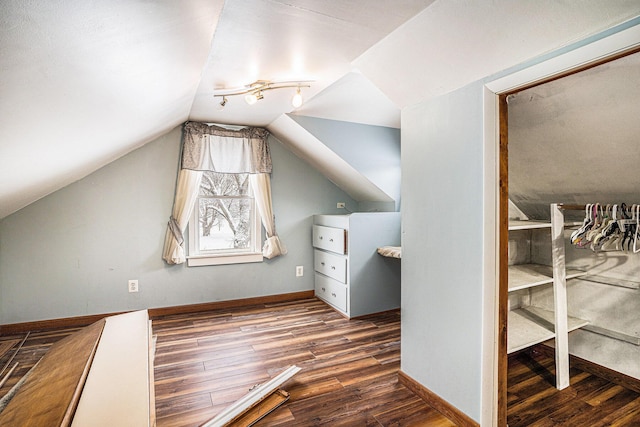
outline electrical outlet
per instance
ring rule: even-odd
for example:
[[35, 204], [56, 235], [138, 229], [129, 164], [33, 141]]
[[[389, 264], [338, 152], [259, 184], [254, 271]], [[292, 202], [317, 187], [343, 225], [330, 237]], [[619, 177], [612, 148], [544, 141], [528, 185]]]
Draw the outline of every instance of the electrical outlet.
[[296, 277], [302, 277], [304, 273], [303, 270], [303, 266], [296, 266]]
[[128, 289], [130, 293], [134, 292], [138, 292], [138, 280], [129, 280], [128, 283]]
[[342, 208], [344, 209], [346, 205], [345, 204], [344, 202], [337, 202], [337, 208]]

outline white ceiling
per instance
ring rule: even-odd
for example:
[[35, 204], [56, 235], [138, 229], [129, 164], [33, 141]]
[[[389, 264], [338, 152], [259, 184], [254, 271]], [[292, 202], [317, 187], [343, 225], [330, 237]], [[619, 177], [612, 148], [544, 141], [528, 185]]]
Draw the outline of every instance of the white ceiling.
[[558, 1], [498, 0], [493, 2], [461, 0], [186, 0], [111, 0], [105, 3], [82, 0], [2, 0], [0, 10], [0, 219], [32, 202], [75, 181], [161, 135], [188, 119], [222, 123], [266, 126], [292, 110], [288, 90], [270, 91], [261, 102], [249, 108], [240, 98], [232, 99], [223, 111], [218, 111], [214, 90], [244, 85], [258, 79], [313, 79], [312, 88], [302, 90], [308, 102], [294, 114], [388, 126], [399, 126], [399, 109], [419, 101], [446, 92], [540, 54], [546, 53], [639, 15], [640, 3], [636, 0], [588, 0]]
[[[252, 106], [249, 115], [243, 96], [231, 98], [223, 111], [218, 111], [219, 98], [212, 97], [216, 89], [240, 88], [257, 80], [313, 80], [312, 87], [301, 89], [305, 98], [311, 98], [345, 76], [353, 70], [352, 61], [435, 0], [395, 0], [391, 8], [388, 0], [250, 0], [246, 1], [226, 1], [189, 117], [194, 120], [221, 123], [266, 126], [282, 114], [292, 112], [291, 100], [294, 90], [264, 92], [265, 99]], [[367, 110], [377, 117], [376, 104], [357, 104], [357, 96], [362, 96], [363, 84], [352, 77], [354, 88], [342, 85], [339, 94], [352, 100], [349, 104], [364, 111], [360, 114], [367, 117]], [[343, 105], [338, 108], [320, 108], [320, 114], [334, 114], [345, 120], [339, 113], [348, 109]], [[399, 109], [382, 95], [385, 110], [393, 107], [399, 127]], [[370, 82], [368, 89], [375, 88]]]

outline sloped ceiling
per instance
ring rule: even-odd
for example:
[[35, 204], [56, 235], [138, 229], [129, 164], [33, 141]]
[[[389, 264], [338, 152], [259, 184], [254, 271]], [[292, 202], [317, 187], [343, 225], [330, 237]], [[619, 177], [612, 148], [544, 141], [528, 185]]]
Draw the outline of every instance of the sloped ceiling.
[[537, 56], [544, 54], [602, 31], [640, 15], [640, 2], [633, 0], [600, 1], [596, 0], [560, 2], [556, 0], [516, 1], [509, 0], [487, 1], [447, 0], [436, 2], [362, 55], [354, 63], [393, 103], [402, 108], [451, 91]]
[[393, 203], [395, 201], [361, 173], [342, 158], [335, 156], [334, 152], [301, 126], [288, 115], [282, 115], [270, 124], [270, 130], [278, 139], [289, 147], [294, 154], [304, 159], [316, 169], [324, 171], [325, 176], [343, 190], [356, 201], [383, 202]]
[[640, 155], [640, 52], [577, 74], [520, 92], [509, 97], [509, 195], [514, 204], [530, 218], [539, 219], [549, 218], [549, 203], [585, 204], [590, 203], [640, 203], [640, 175], [637, 171]]
[[210, 48], [217, 20], [224, 0], [147, 1], [133, 0], [88, 1], [7, 0], [0, 3], [0, 169], [0, 218], [78, 179], [162, 134], [187, 119]]
[[309, 102], [298, 113], [336, 120], [362, 121], [384, 126], [397, 122], [399, 108], [461, 86], [473, 80], [590, 35], [640, 14], [640, 4], [636, 0], [556, 2], [552, 0], [536, 1], [398, 0], [339, 0], [127, 0], [95, 1], [3, 0], [0, 7], [0, 219], [86, 175], [160, 135], [188, 119], [233, 124], [268, 126], [283, 114], [292, 112], [289, 93], [275, 90], [251, 109], [234, 98], [223, 111], [218, 111], [215, 90], [249, 83], [257, 79], [310, 79], [315, 81], [303, 94]]

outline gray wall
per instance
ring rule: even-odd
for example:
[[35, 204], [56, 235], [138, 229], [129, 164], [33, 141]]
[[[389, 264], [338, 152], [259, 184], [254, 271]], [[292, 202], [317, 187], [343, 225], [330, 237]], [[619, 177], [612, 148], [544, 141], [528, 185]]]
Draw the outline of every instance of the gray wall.
[[[289, 251], [288, 255], [260, 263], [205, 267], [167, 266], [161, 258], [163, 240], [173, 200], [181, 134], [180, 127], [73, 184], [54, 193], [0, 221], [0, 324], [138, 309], [171, 306], [287, 293], [313, 289], [311, 234], [312, 215], [319, 213], [342, 213], [335, 209], [337, 201], [355, 202], [330, 182], [288, 151], [274, 137], [270, 138], [273, 159], [272, 192], [278, 232]], [[127, 293], [127, 279], [139, 279], [140, 293]], [[305, 277], [295, 278], [295, 265], [305, 266]]]
[[402, 371], [474, 419], [480, 420], [481, 384], [482, 290], [483, 282], [483, 159], [482, 84], [475, 84], [403, 110], [402, 117], [402, 199], [403, 248], [402, 271]]
[[640, 174], [636, 173], [638, 165], [638, 137], [640, 130], [640, 52], [600, 66], [522, 91], [509, 97], [509, 196], [518, 208], [531, 218], [549, 219], [549, 203], [637, 203]]
[[[577, 248], [570, 244], [570, 237], [575, 228], [565, 229], [566, 266], [588, 272], [589, 276], [568, 280], [567, 287], [568, 314], [589, 321], [589, 325], [583, 330], [569, 333], [569, 352], [579, 357], [636, 378], [640, 379], [640, 315], [640, 254], [618, 251], [603, 251], [595, 253], [587, 248]], [[541, 233], [533, 237], [531, 249], [533, 262], [547, 265], [551, 264], [550, 256], [551, 252], [549, 235]], [[550, 310], [553, 309], [553, 290], [551, 286], [535, 287], [530, 290], [530, 304]], [[587, 330], [597, 330], [599, 334], [594, 333]]]
[[[376, 185], [395, 201], [395, 210], [400, 211], [401, 183], [401, 144], [400, 129], [339, 121], [303, 116], [290, 115], [290, 117], [312, 134], [334, 152]], [[361, 210], [367, 210], [366, 206]]]

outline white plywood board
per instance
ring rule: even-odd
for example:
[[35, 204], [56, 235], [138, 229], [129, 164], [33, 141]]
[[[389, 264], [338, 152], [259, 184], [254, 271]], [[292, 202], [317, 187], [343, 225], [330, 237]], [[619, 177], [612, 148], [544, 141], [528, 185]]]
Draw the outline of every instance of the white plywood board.
[[143, 310], [107, 318], [103, 332], [72, 423], [74, 427], [148, 426], [150, 418], [149, 349], [149, 320], [147, 311]]

